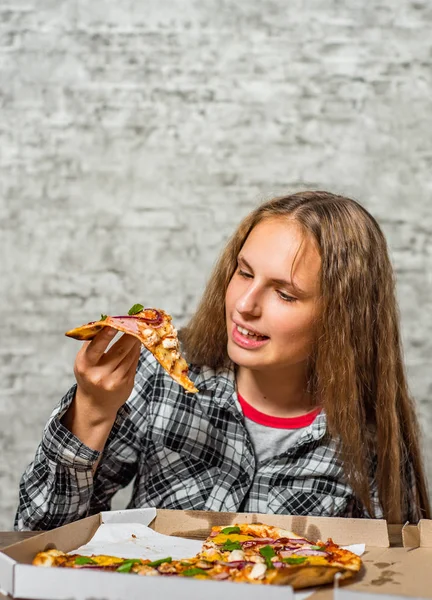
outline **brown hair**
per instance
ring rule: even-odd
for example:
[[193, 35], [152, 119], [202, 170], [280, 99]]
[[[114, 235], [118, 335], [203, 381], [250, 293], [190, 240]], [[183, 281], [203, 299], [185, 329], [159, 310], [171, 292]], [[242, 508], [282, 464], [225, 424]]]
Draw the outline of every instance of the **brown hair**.
[[401, 523], [407, 511], [410, 494], [410, 469], [416, 485], [416, 503], [422, 518], [430, 518], [429, 500], [419, 446], [419, 431], [413, 402], [409, 394], [403, 364], [394, 278], [384, 235], [374, 218], [354, 200], [324, 192], [308, 191], [274, 199], [261, 205], [244, 219], [226, 246], [213, 272], [197, 310], [182, 334], [182, 343], [187, 359], [192, 363], [217, 368], [229, 364], [225, 315], [225, 296], [228, 285], [237, 267], [237, 257], [251, 230], [263, 219], [279, 217], [293, 219], [315, 240], [321, 255], [321, 314], [311, 369], [311, 380], [316, 401], [324, 407], [327, 417], [329, 435], [338, 440], [346, 476], [356, 495], [372, 516], [369, 464], [376, 460], [376, 478], [379, 498], [388, 522]]

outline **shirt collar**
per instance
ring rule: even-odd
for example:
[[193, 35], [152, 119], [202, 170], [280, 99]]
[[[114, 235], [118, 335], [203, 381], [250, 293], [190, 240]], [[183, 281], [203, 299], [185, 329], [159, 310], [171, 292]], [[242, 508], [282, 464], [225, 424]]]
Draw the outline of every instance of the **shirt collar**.
[[[229, 408], [237, 413], [243, 414], [236, 392], [235, 371], [234, 366], [232, 363], [227, 367], [213, 369], [206, 366], [199, 368], [197, 377], [195, 379], [195, 384], [199, 391], [211, 393], [212, 397], [212, 401], [222, 408]], [[311, 425], [307, 427], [304, 436], [302, 436], [302, 442], [308, 442], [317, 441], [323, 438], [327, 430], [327, 418], [324, 410], [322, 410]]]

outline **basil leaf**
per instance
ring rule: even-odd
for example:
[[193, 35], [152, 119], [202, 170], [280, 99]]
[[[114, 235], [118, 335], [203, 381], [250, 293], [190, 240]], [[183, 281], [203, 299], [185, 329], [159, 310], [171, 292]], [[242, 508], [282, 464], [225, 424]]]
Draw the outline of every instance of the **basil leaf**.
[[223, 529], [221, 531], [222, 534], [234, 534], [232, 533], [240, 534], [241, 532], [240, 528], [237, 526], [231, 526]]
[[118, 572], [126, 573], [130, 572], [132, 567], [134, 563], [132, 562], [126, 562], [122, 564], [115, 570]]
[[264, 557], [266, 564], [267, 568], [270, 569], [274, 568], [274, 566], [271, 560], [272, 557], [276, 556], [276, 554], [274, 550], [270, 545], [267, 545], [259, 549], [259, 553]]
[[89, 557], [85, 556], [80, 556], [75, 559], [75, 564], [78, 565], [93, 564], [97, 564], [96, 561], [95, 561]]
[[137, 563], [139, 563], [142, 561], [139, 559], [128, 559], [123, 563], [115, 570], [118, 572], [122, 572], [126, 573], [130, 572], [133, 565]]
[[172, 561], [172, 557], [168, 557], [160, 559], [151, 562], [146, 566], [155, 567], [156, 567], [164, 563], [171, 563]]
[[283, 560], [281, 561], [284, 562], [288, 564], [295, 565], [304, 563], [307, 559], [307, 557], [289, 557], [281, 559]]
[[144, 306], [141, 304], [136, 304], [131, 307], [132, 308], [128, 311], [128, 315], [134, 315], [140, 312], [144, 309]]
[[198, 575], [203, 575], [208, 576], [208, 574], [206, 570], [199, 568], [195, 567], [186, 570], [181, 574], [188, 577]]
[[101, 314], [100, 321], [103, 321], [107, 319], [107, 315]]
[[227, 551], [240, 550], [242, 549], [240, 542], [227, 540], [222, 546], [221, 548], [223, 551]]

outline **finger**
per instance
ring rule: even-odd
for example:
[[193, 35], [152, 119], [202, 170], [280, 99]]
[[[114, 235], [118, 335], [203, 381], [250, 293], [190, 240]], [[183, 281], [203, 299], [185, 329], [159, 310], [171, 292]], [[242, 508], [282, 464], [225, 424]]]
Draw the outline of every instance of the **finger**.
[[141, 352], [141, 344], [134, 348], [128, 353], [118, 365], [115, 371], [116, 375], [123, 379], [134, 378], [136, 372], [139, 359]]
[[109, 344], [115, 336], [118, 331], [110, 327], [104, 327], [104, 329], [98, 333], [88, 345], [84, 347], [83, 353], [86, 359], [89, 363], [94, 365], [98, 363], [104, 354]]
[[140, 341], [136, 338], [127, 334], [121, 337], [105, 354], [101, 361], [101, 364], [108, 365], [113, 372], [118, 366], [131, 351], [136, 351], [140, 349], [141, 345]]

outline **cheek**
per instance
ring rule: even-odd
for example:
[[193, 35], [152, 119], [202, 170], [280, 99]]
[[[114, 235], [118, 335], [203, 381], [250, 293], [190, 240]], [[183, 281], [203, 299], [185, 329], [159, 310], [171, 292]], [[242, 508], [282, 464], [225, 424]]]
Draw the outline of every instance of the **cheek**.
[[299, 344], [310, 343], [314, 338], [314, 321], [315, 311], [311, 310], [304, 310], [306, 311], [292, 312], [287, 320], [286, 315], [285, 314], [285, 319], [278, 319], [274, 321], [273, 328], [274, 334], [277, 338], [285, 343]]

